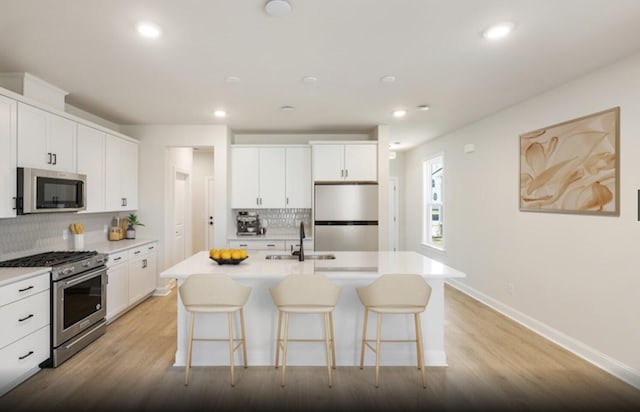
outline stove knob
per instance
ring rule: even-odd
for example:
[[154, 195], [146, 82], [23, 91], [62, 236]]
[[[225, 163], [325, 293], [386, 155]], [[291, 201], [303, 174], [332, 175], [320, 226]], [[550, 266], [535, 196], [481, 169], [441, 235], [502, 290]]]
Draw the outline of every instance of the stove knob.
[[67, 268], [62, 271], [63, 275], [67, 275], [71, 274], [75, 271], [75, 267], [71, 267]]
[[93, 263], [89, 260], [87, 260], [82, 263], [82, 265], [85, 269], [86, 268], [90, 267], [92, 264]]

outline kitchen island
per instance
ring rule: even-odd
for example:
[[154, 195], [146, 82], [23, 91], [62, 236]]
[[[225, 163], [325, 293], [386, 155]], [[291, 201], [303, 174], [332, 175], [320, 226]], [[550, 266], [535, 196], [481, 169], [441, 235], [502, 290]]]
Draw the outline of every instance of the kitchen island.
[[[421, 317], [424, 340], [424, 358], [427, 366], [447, 366], [444, 342], [444, 282], [449, 278], [466, 277], [464, 273], [415, 252], [406, 251], [392, 252], [322, 252], [308, 253], [304, 261], [289, 259], [266, 259], [267, 255], [289, 256], [282, 253], [256, 252], [238, 265], [219, 265], [209, 258], [207, 250], [195, 254], [161, 273], [161, 278], [176, 278], [179, 286], [192, 273], [226, 273], [242, 284], [253, 288], [245, 309], [246, 336], [249, 365], [274, 365], [275, 345], [278, 313], [268, 289], [290, 274], [300, 273], [307, 274], [322, 273], [343, 289], [334, 313], [335, 338], [337, 364], [343, 366], [359, 365], [360, 348], [364, 311], [354, 288], [368, 285], [384, 273], [420, 274], [432, 286], [432, 294], [426, 310]], [[288, 349], [287, 364], [292, 365], [324, 365], [326, 354], [323, 343], [292, 343]], [[193, 344], [193, 365], [228, 365], [229, 350], [224, 342], [197, 342]], [[380, 357], [380, 365], [414, 365], [416, 357], [414, 343], [389, 343], [383, 345]], [[388, 315], [383, 317], [382, 339], [414, 339], [413, 316]], [[226, 338], [228, 329], [226, 316], [218, 314], [199, 314], [196, 318], [195, 337]], [[321, 314], [314, 320], [308, 315], [298, 317], [294, 313], [290, 321], [290, 339], [323, 339]], [[177, 322], [177, 347], [174, 366], [184, 366], [186, 362], [188, 323], [188, 315], [178, 295]], [[365, 365], [374, 364], [373, 356], [370, 351], [365, 358]], [[314, 259], [313, 255], [334, 255], [336, 259]], [[235, 316], [234, 331], [239, 331], [239, 319]], [[369, 338], [375, 333], [375, 328], [370, 328]], [[237, 352], [236, 365], [242, 360]]]

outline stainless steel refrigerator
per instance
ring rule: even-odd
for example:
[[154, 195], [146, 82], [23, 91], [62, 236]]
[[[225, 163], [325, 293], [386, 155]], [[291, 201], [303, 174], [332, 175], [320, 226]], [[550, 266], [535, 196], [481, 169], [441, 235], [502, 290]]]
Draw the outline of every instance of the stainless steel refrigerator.
[[378, 251], [378, 185], [374, 183], [333, 183], [331, 184], [316, 184], [314, 188], [314, 250], [319, 251]]

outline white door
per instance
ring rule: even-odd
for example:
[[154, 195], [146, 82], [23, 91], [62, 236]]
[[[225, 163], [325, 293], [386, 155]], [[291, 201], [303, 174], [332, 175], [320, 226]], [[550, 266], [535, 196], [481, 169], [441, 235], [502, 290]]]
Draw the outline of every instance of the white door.
[[389, 186], [389, 251], [398, 251], [398, 215], [397, 211], [398, 205], [398, 177], [390, 177]]
[[179, 262], [185, 259], [185, 233], [186, 215], [187, 201], [186, 197], [188, 193], [187, 187], [188, 175], [183, 173], [178, 172], [175, 174], [174, 191], [174, 258], [173, 260], [174, 264]]
[[210, 176], [211, 177], [206, 177], [206, 193], [205, 197], [206, 201], [205, 209], [206, 217], [206, 226], [205, 230], [206, 238], [206, 248], [210, 249], [214, 248], [214, 227], [215, 229], [214, 220], [214, 196], [214, 178]]

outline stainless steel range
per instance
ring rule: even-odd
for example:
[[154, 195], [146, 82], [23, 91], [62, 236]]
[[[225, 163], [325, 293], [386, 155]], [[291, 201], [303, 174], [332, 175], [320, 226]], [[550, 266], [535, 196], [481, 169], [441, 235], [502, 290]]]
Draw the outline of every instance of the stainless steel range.
[[106, 329], [106, 294], [107, 274], [106, 263], [109, 256], [93, 251], [65, 251], [61, 252], [47, 252], [1, 262], [0, 267], [51, 267], [51, 355], [49, 361], [42, 365], [56, 367], [105, 333]]

